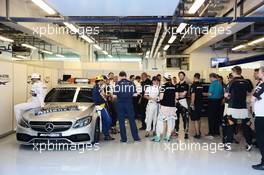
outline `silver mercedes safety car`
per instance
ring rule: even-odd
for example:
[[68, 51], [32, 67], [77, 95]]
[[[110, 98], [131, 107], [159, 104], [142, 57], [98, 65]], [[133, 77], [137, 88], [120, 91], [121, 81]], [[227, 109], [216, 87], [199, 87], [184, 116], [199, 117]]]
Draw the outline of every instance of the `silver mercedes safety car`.
[[24, 112], [23, 117], [18, 123], [17, 127], [16, 136], [18, 141], [22, 144], [26, 145], [36, 143], [43, 143], [50, 142], [61, 143], [61, 142], [70, 144], [79, 143], [95, 143], [99, 142], [100, 134], [100, 128], [101, 122], [99, 117], [94, 109], [94, 104], [92, 98], [92, 87], [90, 86], [66, 85], [60, 87], [54, 88], [46, 95], [45, 100], [45, 107], [36, 109], [29, 110]]

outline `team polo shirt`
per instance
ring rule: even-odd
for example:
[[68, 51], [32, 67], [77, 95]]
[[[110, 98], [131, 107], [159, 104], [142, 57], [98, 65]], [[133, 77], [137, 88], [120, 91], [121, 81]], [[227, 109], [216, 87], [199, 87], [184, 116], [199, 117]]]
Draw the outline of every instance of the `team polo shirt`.
[[250, 93], [252, 90], [252, 88], [248, 80], [246, 80], [240, 77], [235, 77], [229, 84], [227, 88], [227, 91], [230, 95], [228, 102], [228, 107], [231, 108], [239, 109], [243, 109], [247, 108], [247, 103], [246, 99], [247, 97], [247, 93]]
[[202, 105], [203, 91], [203, 87], [201, 82], [198, 81], [194, 82], [191, 86], [191, 94], [195, 93], [193, 94], [195, 94], [195, 98], [194, 105], [196, 106], [200, 106]]
[[208, 93], [213, 94], [210, 96], [208, 96], [208, 99], [221, 99], [223, 96], [224, 92], [223, 87], [219, 80], [216, 80], [212, 81], [212, 82], [209, 87]]
[[118, 96], [117, 97], [117, 101], [119, 102], [120, 101], [128, 101], [132, 100], [133, 96], [136, 92], [136, 88], [134, 83], [126, 79], [122, 79], [124, 80], [120, 80], [116, 85], [114, 91], [114, 95]]
[[168, 82], [163, 85], [162, 86], [160, 92], [160, 93], [164, 93], [163, 98], [160, 102], [160, 103], [162, 106], [175, 107], [175, 101], [176, 95], [175, 97], [176, 90], [176, 86], [171, 83]]
[[183, 83], [180, 82], [175, 85], [176, 87], [176, 91], [180, 93], [185, 92], [186, 90], [187, 93], [185, 97], [182, 98], [186, 98], [189, 90], [189, 86], [186, 82], [186, 81], [182, 82]]
[[254, 104], [254, 109], [256, 117], [264, 117], [264, 83], [262, 82], [260, 82], [256, 88], [254, 93], [253, 96], [256, 97], [256, 100]]

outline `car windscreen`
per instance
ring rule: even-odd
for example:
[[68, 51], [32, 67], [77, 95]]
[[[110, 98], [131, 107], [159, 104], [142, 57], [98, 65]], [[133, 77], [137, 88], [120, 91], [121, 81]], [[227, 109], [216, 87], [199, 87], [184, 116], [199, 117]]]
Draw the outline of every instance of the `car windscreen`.
[[81, 88], [78, 95], [76, 102], [93, 102], [92, 93], [92, 88]]
[[54, 88], [46, 95], [45, 100], [45, 102], [73, 102], [74, 96], [76, 92], [76, 88]]

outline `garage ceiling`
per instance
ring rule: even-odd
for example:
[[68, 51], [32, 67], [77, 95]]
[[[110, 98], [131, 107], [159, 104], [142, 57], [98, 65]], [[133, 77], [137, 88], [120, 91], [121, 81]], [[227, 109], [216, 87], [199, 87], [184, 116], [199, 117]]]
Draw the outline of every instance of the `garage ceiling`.
[[[85, 0], [68, 0], [64, 1], [60, 0], [48, 0], [47, 2], [57, 11], [64, 16], [169, 16], [173, 14], [178, 5], [179, 0], [123, 0], [90, 0], [89, 1]], [[77, 9], [79, 10], [72, 10]]]

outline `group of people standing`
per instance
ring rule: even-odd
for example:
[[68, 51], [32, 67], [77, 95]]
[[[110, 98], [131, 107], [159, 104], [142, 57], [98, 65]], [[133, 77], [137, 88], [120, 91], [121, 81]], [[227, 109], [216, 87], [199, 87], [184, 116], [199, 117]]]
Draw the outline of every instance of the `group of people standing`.
[[[108, 111], [109, 114], [102, 113], [107, 119], [112, 118], [111, 128], [108, 123], [108, 127], [112, 134], [117, 134], [116, 124], [117, 118], [119, 121], [119, 125], [121, 136], [121, 141], [127, 142], [124, 120], [126, 116], [128, 117], [134, 140], [139, 140], [136, 127], [134, 123], [136, 118], [140, 119], [141, 123], [140, 130], [145, 130], [146, 132], [145, 137], [153, 136], [152, 140], [159, 143], [162, 135], [164, 135], [163, 140], [170, 141], [172, 136], [177, 137], [179, 134], [180, 119], [182, 118], [184, 131], [184, 138], [189, 139], [189, 118], [194, 121], [195, 131], [194, 137], [198, 139], [201, 137], [201, 124], [200, 120], [202, 113], [202, 108], [203, 104], [202, 100], [204, 93], [200, 74], [196, 73], [193, 78], [193, 83], [190, 87], [186, 80], [185, 73], [181, 71], [178, 74], [179, 82], [177, 82], [177, 77], [173, 77], [170, 73], [166, 73], [162, 76], [159, 74], [150, 78], [150, 76], [145, 72], [138, 76], [131, 75], [128, 81], [126, 73], [122, 71], [119, 75], [119, 81], [114, 80], [115, 75], [111, 72], [106, 76], [98, 76], [96, 79], [96, 84], [93, 93], [95, 103], [98, 107], [103, 104]], [[191, 91], [191, 101], [189, 106], [187, 99], [190, 93]], [[112, 140], [108, 133], [106, 135], [105, 140]], [[163, 133], [164, 128], [163, 128], [165, 122], [166, 124], [166, 133]]]
[[[135, 118], [139, 118], [141, 122], [141, 129], [146, 131], [145, 137], [154, 136], [150, 139], [155, 142], [160, 142], [162, 137], [166, 141], [170, 141], [173, 136], [178, 136], [180, 119], [181, 117], [183, 121], [184, 135], [185, 140], [189, 138], [189, 117], [194, 123], [194, 138], [198, 139], [201, 138], [201, 120], [204, 98], [208, 98], [208, 130], [207, 137], [212, 138], [220, 136], [220, 129], [222, 125], [223, 142], [225, 145], [225, 150], [229, 151], [232, 149], [231, 145], [235, 140], [234, 136], [238, 127], [241, 127], [247, 144], [245, 149], [250, 152], [253, 144], [252, 139], [256, 136], [258, 147], [260, 148], [262, 156], [264, 156], [264, 97], [264, 67], [255, 70], [255, 78], [258, 82], [254, 91], [252, 82], [248, 79], [243, 78], [241, 66], [234, 66], [232, 72], [228, 76], [228, 83], [224, 85], [222, 77], [214, 73], [209, 74], [210, 83], [208, 91], [206, 92], [199, 73], [194, 74], [191, 86], [185, 81], [185, 72], [178, 72], [179, 83], [176, 76], [173, 77], [170, 73], [166, 73], [162, 76], [159, 74], [151, 78], [146, 72], [139, 76], [131, 75], [128, 80], [126, 72], [122, 71], [119, 74], [119, 82], [112, 72], [107, 76], [97, 76], [96, 83], [93, 93], [95, 103], [98, 110], [107, 109], [102, 114], [103, 127], [105, 136], [105, 140], [113, 140], [108, 131], [112, 133], [117, 133], [116, 122], [118, 119], [121, 138], [121, 142], [127, 142], [125, 122], [125, 118], [128, 118], [132, 135], [135, 141], [140, 141], [136, 124]], [[264, 169], [264, 159], [262, 159], [262, 163], [252, 167], [256, 169]], [[252, 116], [255, 116], [255, 128], [251, 127], [252, 121]], [[187, 100], [190, 95], [190, 101]], [[247, 100], [251, 98], [251, 102]]]

